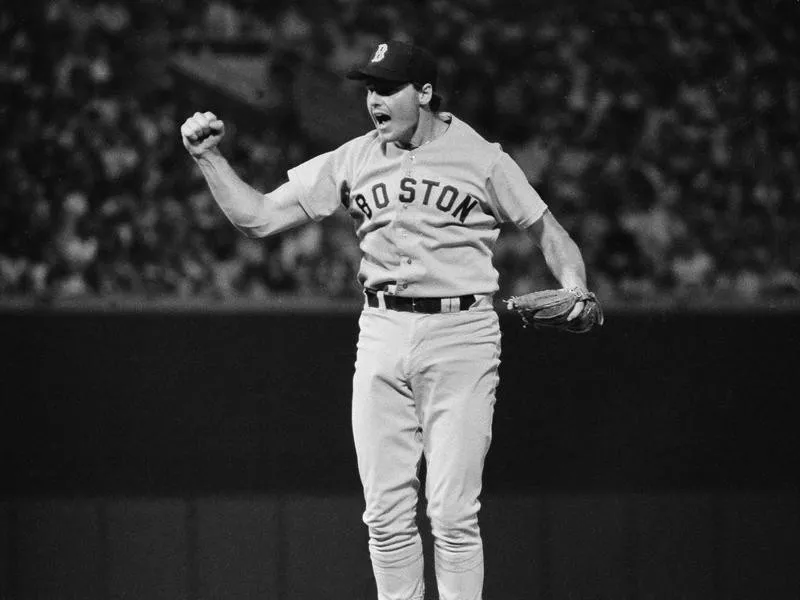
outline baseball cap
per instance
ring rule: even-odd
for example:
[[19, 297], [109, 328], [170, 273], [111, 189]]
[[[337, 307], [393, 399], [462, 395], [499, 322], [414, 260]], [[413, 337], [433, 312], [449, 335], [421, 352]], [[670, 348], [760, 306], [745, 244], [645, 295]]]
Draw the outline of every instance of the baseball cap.
[[436, 62], [432, 54], [419, 46], [399, 41], [387, 41], [378, 44], [369, 61], [361, 67], [347, 73], [348, 79], [361, 80], [371, 78], [396, 82], [407, 82], [421, 84], [429, 83], [435, 87], [438, 73]]

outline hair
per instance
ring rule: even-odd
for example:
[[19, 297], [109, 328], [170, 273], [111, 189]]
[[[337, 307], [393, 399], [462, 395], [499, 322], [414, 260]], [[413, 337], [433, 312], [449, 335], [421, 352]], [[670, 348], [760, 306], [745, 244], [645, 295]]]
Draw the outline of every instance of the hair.
[[[428, 105], [430, 109], [434, 112], [439, 112], [442, 102], [442, 98], [435, 91], [432, 95]], [[421, 92], [424, 84], [413, 82], [414, 89]]]

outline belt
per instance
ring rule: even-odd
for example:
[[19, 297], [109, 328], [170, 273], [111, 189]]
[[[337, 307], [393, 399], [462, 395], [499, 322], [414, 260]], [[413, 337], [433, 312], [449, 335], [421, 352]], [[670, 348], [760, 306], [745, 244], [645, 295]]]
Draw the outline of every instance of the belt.
[[383, 299], [386, 309], [400, 311], [432, 314], [447, 312], [457, 312], [469, 309], [476, 301], [475, 295], [466, 295], [458, 297], [442, 298], [427, 297], [423, 298], [415, 298], [391, 295], [371, 289], [364, 290], [367, 301], [367, 305], [371, 307], [381, 307], [381, 296]]

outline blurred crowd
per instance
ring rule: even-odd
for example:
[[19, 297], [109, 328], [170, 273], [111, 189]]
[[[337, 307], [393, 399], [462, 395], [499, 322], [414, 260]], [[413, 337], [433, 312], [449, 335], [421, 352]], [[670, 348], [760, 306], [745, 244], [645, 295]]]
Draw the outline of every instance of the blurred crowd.
[[[199, 40], [262, 40], [277, 58], [289, 56], [339, 74], [366, 57], [376, 41], [387, 37], [414, 40], [428, 46], [441, 59], [444, 104], [490, 139], [500, 141], [584, 251], [591, 286], [605, 300], [626, 303], [731, 301], [757, 303], [800, 297], [800, 68], [800, 6], [794, 1], [697, 0], [658, 6], [615, 0], [598, 3], [563, 0], [528, 5], [510, 1], [453, 1], [324, 0], [301, 2], [150, 0], [54, 0], [0, 8], [0, 298], [47, 299], [75, 297], [265, 298], [290, 294], [324, 298], [359, 298], [355, 275], [360, 257], [349, 218], [344, 214], [265, 240], [250, 240], [234, 230], [218, 209], [180, 142], [179, 126], [193, 110], [168, 67], [170, 55], [183, 44]], [[283, 181], [287, 169], [320, 150], [307, 133], [288, 118], [275, 127], [259, 128], [233, 123], [225, 151], [241, 176], [265, 192]], [[554, 284], [538, 252], [521, 231], [504, 230], [495, 255], [504, 297]], [[292, 103], [291, 94], [275, 102]]]

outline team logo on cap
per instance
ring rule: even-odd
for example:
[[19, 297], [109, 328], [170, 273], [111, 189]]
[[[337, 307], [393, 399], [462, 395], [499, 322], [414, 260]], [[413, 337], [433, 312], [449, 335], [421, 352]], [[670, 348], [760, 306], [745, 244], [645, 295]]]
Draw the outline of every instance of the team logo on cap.
[[377, 48], [370, 62], [379, 62], [383, 60], [388, 49], [388, 45], [382, 42]]

